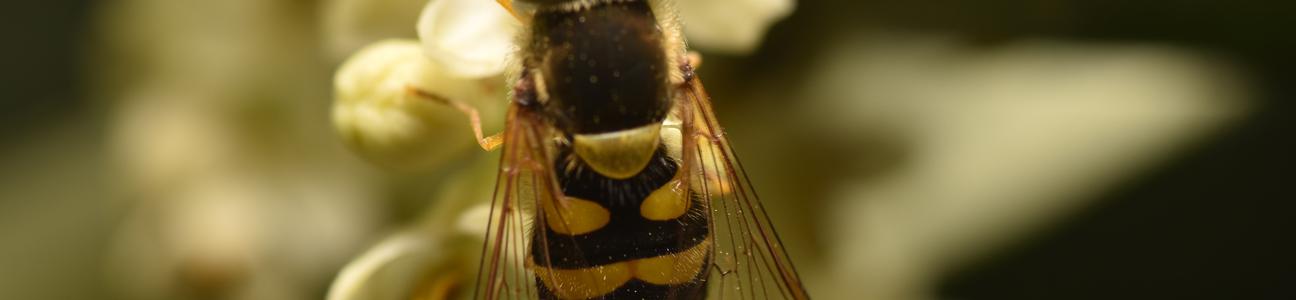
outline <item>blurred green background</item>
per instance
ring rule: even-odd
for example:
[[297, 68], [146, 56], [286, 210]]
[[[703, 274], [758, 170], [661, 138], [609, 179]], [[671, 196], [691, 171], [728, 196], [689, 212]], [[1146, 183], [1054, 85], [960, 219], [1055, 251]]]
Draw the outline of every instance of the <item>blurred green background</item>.
[[[701, 72], [758, 187], [777, 210], [774, 217], [794, 245], [789, 246], [800, 265], [808, 265], [811, 293], [830, 300], [849, 297], [831, 292], [850, 282], [849, 272], [832, 270], [835, 260], [854, 255], [849, 240], [859, 238], [868, 250], [887, 239], [868, 238], [909, 230], [888, 224], [865, 230], [848, 221], [824, 222], [836, 207], [855, 208], [853, 190], [873, 193], [929, 151], [915, 132], [924, 132], [928, 119], [963, 115], [963, 108], [989, 110], [981, 115], [1040, 113], [1012, 110], [1012, 100], [992, 106], [972, 106], [958, 86], [990, 82], [1000, 69], [1050, 70], [1021, 78], [1050, 85], [1013, 86], [1010, 75], [1005, 88], [986, 92], [995, 100], [1033, 93], [1075, 93], [1068, 101], [1123, 100], [1121, 92], [1102, 87], [1162, 88], [1208, 99], [1182, 120], [1148, 136], [1183, 135], [1148, 147], [1121, 148], [1143, 137], [1099, 138], [1084, 145], [1120, 152], [1100, 170], [1084, 170], [1083, 185], [1031, 193], [1029, 199], [1058, 200], [1066, 208], [1036, 209], [1030, 201], [952, 206], [950, 214], [987, 207], [1033, 221], [991, 227], [962, 241], [894, 249], [905, 253], [943, 244], [956, 254], [964, 244], [976, 255], [944, 255], [917, 268], [862, 266], [872, 276], [888, 277], [891, 272], [933, 274], [895, 284], [918, 282], [919, 299], [1296, 299], [1296, 195], [1292, 188], [1296, 84], [1296, 4], [1279, 1], [864, 1], [799, 1], [794, 13], [770, 29], [762, 46], [749, 55], [709, 54]], [[152, 227], [131, 221], [158, 191], [140, 190], [119, 149], [123, 100], [147, 74], [132, 59], [153, 54], [121, 48], [112, 20], [122, 13], [119, 1], [73, 1], [14, 2], [0, 16], [6, 41], [0, 93], [0, 299], [59, 299], [214, 298], [321, 299], [339, 268], [387, 233], [416, 220], [437, 188], [426, 183], [453, 177], [462, 166], [414, 174], [392, 175], [348, 156], [328, 126], [329, 79], [340, 58], [324, 49], [318, 2], [288, 0], [274, 6], [280, 26], [250, 29], [308, 33], [288, 40], [249, 39], [251, 51], [274, 49], [285, 52], [232, 68], [256, 75], [247, 80], [293, 79], [255, 84], [234, 94], [241, 99], [296, 97], [300, 99], [237, 108], [241, 126], [271, 133], [242, 140], [271, 150], [233, 150], [270, 154], [249, 164], [284, 161], [285, 167], [254, 171], [253, 185], [295, 180], [297, 171], [332, 174], [281, 193], [305, 200], [255, 209], [268, 220], [303, 220], [346, 227], [283, 226], [257, 238], [320, 237], [284, 248], [269, 243], [268, 268], [288, 279], [267, 283], [275, 292], [240, 294], [225, 291], [265, 267], [214, 267], [181, 263], [178, 269], [124, 266], [115, 256], [136, 246], [122, 246], [131, 226]], [[851, 103], [903, 102], [928, 88], [950, 98], [900, 110], [896, 119], [874, 124], [867, 118], [887, 111], [863, 112], [855, 129], [849, 116], [819, 117]], [[1117, 64], [1136, 66], [1113, 77], [1071, 79], [1069, 71], [1106, 62], [1113, 51]], [[150, 294], [151, 280], [132, 273], [181, 278], [183, 292]], [[318, 217], [301, 217], [301, 202], [338, 196], [343, 208], [320, 208]], [[871, 88], [879, 82], [913, 85], [894, 94], [851, 94], [853, 84]], [[276, 262], [300, 250], [322, 249], [319, 258], [285, 267]], [[353, 189], [310, 191], [313, 186], [359, 179], [373, 182]], [[1059, 126], [1058, 136], [1085, 124], [1107, 122], [1099, 117]], [[1121, 81], [1092, 90], [1067, 88], [1105, 79]], [[893, 224], [938, 224], [946, 221], [937, 213], [931, 218]], [[208, 26], [239, 26], [240, 18], [207, 22]], [[358, 221], [334, 222], [349, 211], [359, 211]], [[999, 175], [993, 162], [972, 174]], [[1049, 166], [1058, 162], [1041, 160], [1012, 166]], [[1038, 183], [1022, 179], [1020, 189], [1031, 190]], [[1161, 77], [1178, 74], [1190, 79], [1163, 81]], [[943, 201], [920, 208], [941, 211]], [[958, 130], [949, 137], [977, 139]], [[279, 123], [284, 110], [295, 119]], [[1041, 152], [1068, 151], [1040, 146]], [[342, 242], [327, 239], [341, 231]], [[1154, 71], [1139, 71], [1149, 61]], [[1000, 218], [992, 213], [975, 220]]]

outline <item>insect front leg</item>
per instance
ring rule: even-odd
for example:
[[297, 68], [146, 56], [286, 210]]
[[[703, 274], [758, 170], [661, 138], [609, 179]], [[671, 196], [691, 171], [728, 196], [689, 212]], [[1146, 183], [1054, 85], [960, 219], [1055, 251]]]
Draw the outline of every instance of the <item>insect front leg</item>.
[[455, 108], [466, 115], [469, 119], [470, 125], [474, 133], [475, 138], [480, 147], [487, 151], [492, 151], [500, 146], [503, 142], [503, 135], [499, 133], [489, 136], [484, 136], [481, 123], [480, 115], [476, 107], [464, 102], [449, 98], [412, 86], [406, 85], [406, 92], [417, 97], [429, 100], [442, 105], [448, 105]]

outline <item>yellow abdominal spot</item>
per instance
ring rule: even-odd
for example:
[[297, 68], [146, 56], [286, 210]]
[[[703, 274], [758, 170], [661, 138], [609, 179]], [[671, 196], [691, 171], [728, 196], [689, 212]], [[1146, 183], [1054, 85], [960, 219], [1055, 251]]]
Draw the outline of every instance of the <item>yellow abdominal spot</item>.
[[541, 267], [535, 267], [533, 271], [543, 284], [556, 296], [561, 299], [589, 299], [605, 295], [614, 291], [633, 277], [629, 263], [622, 262], [582, 269], [553, 269]]
[[659, 221], [663, 221], [675, 219], [683, 215], [688, 209], [690, 202], [686, 195], [687, 187], [683, 185], [681, 180], [676, 179], [667, 183], [653, 192], [641, 203], [640, 212], [643, 217], [649, 220]]
[[572, 197], [567, 197], [561, 201], [541, 201], [547, 222], [550, 228], [557, 233], [569, 235], [576, 235], [588, 233], [604, 227], [610, 221], [610, 212], [597, 203], [590, 201]]
[[634, 273], [634, 277], [646, 282], [659, 285], [674, 285], [687, 283], [696, 277], [705, 265], [705, 260], [712, 241], [708, 238], [694, 247], [678, 253], [631, 261], [631, 267]]

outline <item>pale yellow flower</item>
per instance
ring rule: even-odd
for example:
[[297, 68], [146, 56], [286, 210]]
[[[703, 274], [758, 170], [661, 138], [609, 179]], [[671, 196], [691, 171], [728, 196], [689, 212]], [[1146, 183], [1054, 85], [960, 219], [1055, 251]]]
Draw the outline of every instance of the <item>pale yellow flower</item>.
[[340, 67], [334, 81], [336, 99], [333, 108], [333, 123], [344, 141], [363, 156], [378, 164], [394, 169], [409, 170], [427, 169], [455, 155], [461, 155], [473, 145], [472, 132], [465, 114], [449, 104], [414, 93], [411, 89], [423, 90], [454, 101], [468, 101], [488, 114], [487, 122], [500, 122], [504, 96], [501, 79], [486, 81], [453, 76], [443, 66], [427, 60], [419, 43], [409, 40], [390, 40], [374, 44], [357, 53]]
[[[445, 66], [453, 73], [461, 76], [478, 77], [493, 75], [503, 71], [508, 55], [515, 50], [514, 40], [520, 23], [493, 1], [473, 0], [434, 0], [427, 4], [418, 23], [419, 37], [429, 58]], [[691, 44], [703, 51], [740, 54], [749, 52], [759, 46], [766, 30], [775, 23], [791, 13], [795, 5], [793, 0], [690, 0], [686, 1], [673, 1], [687, 38]]]
[[504, 71], [508, 55], [516, 49], [513, 44], [520, 23], [494, 1], [464, 0], [435, 0], [429, 2], [423, 10], [417, 25], [418, 34], [427, 57], [445, 68], [450, 73], [458, 76], [475, 78], [496, 75]]
[[458, 290], [460, 296], [470, 295], [473, 282], [490, 211], [489, 201], [492, 197], [498, 157], [484, 154], [470, 157], [469, 166], [458, 170], [455, 177], [441, 184], [433, 199], [437, 200], [418, 223], [407, 227], [377, 243], [353, 260], [339, 272], [328, 293], [328, 300], [409, 299], [427, 299], [423, 296], [444, 292], [447, 284]]
[[[406, 87], [414, 87], [448, 100], [470, 104], [484, 115], [482, 125], [488, 128], [498, 128], [503, 108], [506, 104], [503, 74], [512, 54], [518, 49], [514, 43], [522, 24], [496, 2], [483, 0], [434, 0], [423, 7], [416, 25], [422, 57], [409, 42], [378, 42], [353, 55], [339, 70], [335, 79], [336, 97], [333, 119], [336, 128], [350, 146], [372, 161], [390, 168], [413, 170], [428, 169], [469, 147], [469, 119], [450, 105], [437, 103], [411, 93]], [[742, 53], [755, 48], [768, 27], [792, 11], [793, 2], [789, 0], [711, 0], [678, 2], [687, 35], [698, 35], [694, 41], [700, 46], [722, 52]], [[382, 8], [364, 9], [359, 11], [390, 11], [410, 3], [391, 0], [371, 3]], [[328, 24], [343, 23], [363, 16], [335, 13], [331, 18], [340, 20]], [[358, 5], [346, 0], [338, 0], [338, 6], [349, 7]], [[350, 30], [334, 29], [339, 32], [363, 32], [359, 29]], [[338, 28], [349, 28], [345, 25], [331, 25]], [[347, 40], [363, 39], [348, 36]]]

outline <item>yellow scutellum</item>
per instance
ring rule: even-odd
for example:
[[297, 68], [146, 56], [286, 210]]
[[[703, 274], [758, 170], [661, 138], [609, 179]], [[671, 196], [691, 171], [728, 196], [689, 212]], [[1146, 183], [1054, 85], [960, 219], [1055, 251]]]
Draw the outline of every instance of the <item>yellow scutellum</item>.
[[661, 123], [654, 123], [649, 125], [637, 128], [614, 132], [593, 134], [578, 134], [573, 136], [573, 147], [576, 154], [593, 169], [599, 173], [610, 178], [619, 179], [629, 178], [637, 174], [649, 163], [660, 143]]

